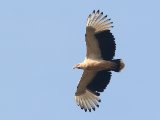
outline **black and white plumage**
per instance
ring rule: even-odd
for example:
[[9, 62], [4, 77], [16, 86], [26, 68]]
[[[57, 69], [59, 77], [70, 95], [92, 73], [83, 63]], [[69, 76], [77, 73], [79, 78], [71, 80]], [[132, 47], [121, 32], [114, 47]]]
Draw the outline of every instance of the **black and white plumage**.
[[101, 91], [102, 93], [109, 83], [111, 78], [111, 71], [119, 72], [123, 67], [124, 69], [124, 64], [121, 59], [112, 59], [115, 55], [116, 46], [114, 37], [110, 31], [110, 28], [112, 28], [112, 22], [109, 21], [111, 20], [106, 17], [108, 16], [103, 16], [103, 12], [97, 11], [94, 10], [88, 17], [87, 19], [86, 28], [86, 33], [85, 37], [86, 41], [86, 45], [87, 51], [85, 59], [82, 63], [76, 65], [74, 68], [83, 69], [84, 71], [82, 76], [77, 87], [77, 90], [75, 94], [75, 99], [78, 105], [79, 106], [86, 111], [91, 111], [91, 109], [95, 110], [96, 107], [99, 107], [99, 102], [101, 101], [99, 97]]

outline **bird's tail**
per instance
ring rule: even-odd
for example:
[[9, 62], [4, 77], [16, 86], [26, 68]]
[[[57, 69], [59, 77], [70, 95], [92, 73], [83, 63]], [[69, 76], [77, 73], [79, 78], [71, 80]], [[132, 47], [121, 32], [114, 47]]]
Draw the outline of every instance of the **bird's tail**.
[[84, 93], [80, 95], [76, 95], [75, 98], [75, 99], [77, 103], [77, 105], [81, 107], [81, 109], [84, 109], [86, 113], [87, 109], [88, 111], [89, 109], [90, 113], [92, 108], [95, 112], [95, 107], [99, 107], [98, 102], [101, 102], [100, 98], [96, 95], [88, 90], [86, 90], [85, 93]]
[[120, 59], [116, 59], [111, 61], [115, 63], [114, 64], [113, 71], [118, 72], [120, 72], [125, 66], [124, 62]]

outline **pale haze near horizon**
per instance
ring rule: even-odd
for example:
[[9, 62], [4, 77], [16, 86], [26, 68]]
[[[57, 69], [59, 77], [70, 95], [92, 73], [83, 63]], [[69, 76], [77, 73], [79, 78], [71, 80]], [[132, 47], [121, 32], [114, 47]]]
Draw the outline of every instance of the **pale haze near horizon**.
[[[159, 1], [155, 0], [150, 1], [142, 0], [126, 1], [128, 0], [118, 1], [114, 0], [110, 1], [103, 0], [83, 1], [76, 1], [72, 0], [66, 1], [61, 0], [57, 1], [45, 0], [47, 1], [29, 0], [27, 1], [13, 0], [0, 1], [0, 120], [54, 120], [73, 119], [80, 120], [84, 119], [91, 120], [97, 120], [101, 119], [110, 120], [160, 120], [160, 86], [159, 70], [160, 64], [159, 46], [160, 42], [159, 31], [160, 26]], [[86, 113], [77, 106], [74, 100], [74, 96], [77, 84], [81, 76], [82, 72], [81, 70], [72, 70], [73, 65], [80, 62], [84, 59], [86, 50], [84, 37], [85, 33], [85, 25], [87, 16], [95, 9], [104, 12], [113, 22], [114, 27], [111, 31], [115, 37], [117, 46], [115, 58], [122, 58], [126, 65], [125, 69], [120, 73], [113, 73], [111, 81], [106, 90], [101, 95], [102, 102], [100, 103], [100, 107], [94, 112]]]

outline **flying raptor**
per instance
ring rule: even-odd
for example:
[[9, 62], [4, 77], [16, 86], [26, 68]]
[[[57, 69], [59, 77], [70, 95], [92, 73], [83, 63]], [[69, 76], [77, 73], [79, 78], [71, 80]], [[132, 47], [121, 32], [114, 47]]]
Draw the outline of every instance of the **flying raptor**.
[[75, 94], [75, 99], [78, 106], [82, 109], [87, 110], [91, 112], [91, 109], [95, 110], [96, 107], [99, 107], [99, 102], [101, 101], [99, 97], [100, 96], [100, 92], [103, 92], [109, 83], [111, 78], [112, 71], [116, 72], [120, 72], [120, 70], [124, 68], [124, 64], [122, 60], [120, 59], [113, 59], [114, 55], [115, 57], [115, 52], [116, 48], [115, 39], [109, 29], [113, 27], [112, 24], [114, 22], [110, 22], [110, 19], [107, 18], [107, 14], [105, 17], [103, 14], [103, 12], [97, 11], [94, 10], [87, 18], [86, 29], [85, 39], [86, 43], [86, 56], [83, 62], [78, 64], [74, 66], [74, 68], [81, 69], [85, 70], [84, 71], [82, 76], [77, 87], [77, 90]]

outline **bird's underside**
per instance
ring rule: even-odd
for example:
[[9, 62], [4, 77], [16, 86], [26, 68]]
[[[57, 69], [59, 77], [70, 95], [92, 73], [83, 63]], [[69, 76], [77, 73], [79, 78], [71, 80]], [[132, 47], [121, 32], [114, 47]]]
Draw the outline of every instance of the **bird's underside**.
[[110, 22], [110, 19], [107, 19], [107, 16], [103, 16], [103, 12], [100, 13], [99, 9], [98, 11], [94, 11], [89, 15], [87, 19], [86, 30], [86, 36], [85, 34], [87, 53], [86, 51], [86, 56], [85, 60], [81, 63], [76, 65], [75, 68], [82, 69], [84, 70], [83, 74], [81, 78], [77, 87], [77, 90], [75, 94], [75, 99], [77, 103], [78, 107], [79, 106], [86, 111], [91, 111], [91, 109], [95, 110], [96, 107], [99, 107], [99, 102], [101, 101], [99, 97], [101, 91], [102, 93], [109, 83], [111, 78], [111, 71], [119, 72], [123, 67], [124, 69], [124, 64], [121, 59], [113, 59], [113, 58], [115, 54], [116, 46], [114, 37], [110, 31], [109, 29], [113, 27], [114, 26], [111, 26], [112, 22]]
[[83, 63], [81, 63], [81, 65], [83, 68], [81, 69], [93, 71], [108, 70], [109, 71], [114, 70], [115, 66], [116, 68], [116, 63], [115, 63], [111, 61], [103, 60], [99, 60], [85, 59]]

